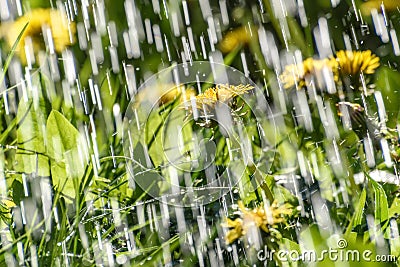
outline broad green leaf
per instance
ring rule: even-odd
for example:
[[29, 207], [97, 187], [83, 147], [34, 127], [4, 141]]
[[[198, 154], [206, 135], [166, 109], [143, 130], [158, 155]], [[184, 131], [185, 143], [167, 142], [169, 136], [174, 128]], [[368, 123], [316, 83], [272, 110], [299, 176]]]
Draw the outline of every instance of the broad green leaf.
[[400, 73], [390, 68], [385, 66], [381, 66], [378, 70], [376, 74], [376, 87], [382, 94], [383, 99], [385, 107], [387, 114], [387, 125], [392, 128], [396, 126], [397, 118], [399, 113], [400, 101]]
[[366, 200], [366, 189], [364, 188], [358, 201], [357, 208], [356, 206], [355, 212], [352, 217], [350, 222], [347, 228], [345, 235], [348, 238], [350, 238], [352, 229], [356, 227], [357, 226], [361, 225], [363, 216], [363, 211], [365, 206]]
[[75, 190], [74, 186], [73, 179], [67, 175], [67, 173], [65, 163], [52, 161], [51, 166], [52, 182], [58, 191], [62, 193], [66, 198], [67, 202], [69, 202], [75, 198]]
[[374, 190], [375, 200], [375, 223], [379, 224], [389, 219], [389, 213], [387, 197], [385, 192], [382, 186], [375, 181], [367, 175], [372, 186]]
[[57, 161], [64, 159], [64, 153], [67, 151], [76, 150], [78, 144], [79, 132], [59, 111], [53, 110], [50, 114], [47, 120], [47, 131], [46, 133], [48, 145], [47, 148], [48, 155]]
[[46, 154], [45, 142], [44, 138], [46, 129], [46, 115], [47, 115], [44, 101], [41, 97], [35, 104], [33, 100], [25, 102], [23, 98], [18, 105], [17, 118], [18, 123], [17, 132], [17, 140], [19, 148], [15, 157], [15, 170], [24, 173], [36, 173], [40, 176], [49, 176], [49, 160]]
[[[65, 196], [67, 196], [67, 200], [75, 199], [75, 190], [80, 183], [80, 181], [84, 173], [85, 165], [78, 151], [79, 141], [79, 132], [60, 112], [53, 110], [50, 114], [47, 121], [47, 130], [46, 134], [47, 140], [47, 154], [53, 159], [51, 163], [52, 177], [53, 184], [62, 191]], [[73, 182], [75, 178], [77, 181]]]

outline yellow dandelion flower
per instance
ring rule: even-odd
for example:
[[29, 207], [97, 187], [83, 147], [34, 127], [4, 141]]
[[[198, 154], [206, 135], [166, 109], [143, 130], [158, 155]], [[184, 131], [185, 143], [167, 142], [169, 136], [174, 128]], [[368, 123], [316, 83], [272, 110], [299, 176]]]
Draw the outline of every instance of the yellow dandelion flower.
[[380, 59], [369, 50], [363, 51], [347, 51], [341, 50], [336, 53], [336, 58], [331, 58], [332, 60], [336, 60], [340, 73], [347, 75], [357, 75], [361, 73], [368, 74], [373, 74], [380, 64]]
[[227, 218], [225, 223], [222, 223], [222, 226], [230, 229], [227, 234], [225, 238], [227, 243], [229, 244], [233, 242], [241, 237], [245, 234], [243, 230], [243, 220], [239, 218], [232, 220], [228, 218]]
[[299, 64], [293, 64], [286, 66], [279, 78], [283, 85], [284, 89], [289, 89], [295, 87], [298, 89], [300, 89], [306, 86], [306, 78], [312, 75], [315, 75], [322, 72], [325, 68], [333, 73], [333, 77], [335, 81], [338, 79], [336, 72], [336, 68], [337, 64], [336, 62], [328, 59], [323, 59], [319, 60], [311, 58], [308, 58]]
[[74, 23], [70, 23], [70, 27], [68, 27], [68, 20], [66, 16], [57, 10], [50, 10], [50, 23], [49, 23], [51, 30], [55, 49], [58, 53], [62, 51], [68, 46], [75, 43], [75, 33], [76, 29]]
[[1, 201], [3, 205], [4, 205], [9, 209], [15, 207], [16, 205], [12, 200], [6, 199], [2, 199]]
[[229, 100], [236, 96], [244, 94], [253, 89], [255, 87], [248, 85], [243, 85], [243, 84], [236, 86], [224, 84], [220, 84], [216, 85], [215, 89], [217, 93], [218, 100], [224, 102]]
[[218, 101], [217, 94], [216, 90], [213, 88], [209, 88], [204, 92], [196, 96], [196, 102], [199, 107], [200, 107], [204, 104], [207, 105], [214, 106], [217, 101]]
[[[239, 107], [236, 106], [235, 97], [244, 94], [253, 89], [253, 87], [249, 85], [239, 85], [237, 86], [225, 84], [217, 84], [215, 87], [209, 88], [200, 94], [195, 97], [196, 102], [195, 102], [197, 111], [199, 111], [199, 121], [196, 121], [197, 124], [203, 127], [213, 127], [218, 125], [211, 119], [216, 116], [215, 111], [217, 104], [222, 102], [228, 105], [231, 109], [232, 116], [239, 117], [243, 116], [246, 112], [238, 114], [244, 106], [244, 103]], [[183, 105], [179, 108], [187, 110], [187, 114], [186, 119], [194, 112], [190, 105]]]
[[224, 53], [228, 53], [235, 49], [241, 45], [244, 45], [249, 43], [251, 39], [250, 29], [249, 29], [245, 27], [240, 27], [228, 32], [221, 41], [219, 45], [219, 49]]
[[0, 24], [0, 36], [4, 38], [10, 47], [12, 47], [17, 38], [24, 26], [28, 23], [28, 25], [21, 37], [20, 41], [16, 48], [16, 52], [20, 57], [23, 62], [25, 62], [25, 40], [29, 36], [32, 40], [34, 50], [36, 51], [41, 47], [43, 47], [42, 28], [44, 25], [48, 26], [51, 31], [51, 33], [55, 51], [60, 52], [64, 50], [69, 45], [73, 44], [75, 41], [75, 23], [69, 22], [64, 14], [58, 10], [48, 9], [34, 9], [13, 22], [8, 22]]
[[360, 7], [360, 9], [363, 15], [366, 16], [370, 15], [372, 10], [374, 9], [378, 10], [382, 8], [383, 6], [386, 11], [393, 11], [397, 10], [400, 6], [400, 4], [398, 0], [371, 0], [367, 2], [363, 2]]
[[244, 94], [253, 89], [253, 86], [249, 85], [242, 85], [242, 84], [237, 86], [225, 84], [219, 84], [214, 87], [208, 89], [203, 93], [196, 96], [196, 101], [198, 106], [201, 107], [203, 104], [214, 107], [215, 104], [219, 101], [223, 102], [227, 102], [239, 95]]
[[228, 245], [241, 237], [246, 234], [248, 230], [251, 226], [255, 226], [263, 230], [264, 232], [269, 233], [271, 228], [272, 228], [277, 224], [286, 222], [286, 217], [293, 214], [293, 207], [288, 203], [281, 205], [275, 200], [269, 207], [265, 208], [263, 204], [262, 205], [251, 210], [245, 207], [242, 202], [238, 202], [239, 209], [240, 213], [240, 218], [235, 219], [234, 221], [229, 218], [221, 225], [230, 229], [227, 233], [225, 238]]

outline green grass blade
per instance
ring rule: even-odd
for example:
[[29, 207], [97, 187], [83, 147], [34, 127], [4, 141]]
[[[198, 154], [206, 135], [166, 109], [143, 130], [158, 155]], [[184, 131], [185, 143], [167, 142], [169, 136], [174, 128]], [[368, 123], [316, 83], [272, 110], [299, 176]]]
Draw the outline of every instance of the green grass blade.
[[11, 49], [11, 50], [8, 55], [4, 65], [0, 79], [0, 84], [2, 84], [4, 80], [5, 76], [6, 73], [13, 57], [15, 53], [16, 48], [20, 41], [22, 37], [22, 36], [26, 29], [29, 23], [29, 22], [25, 24], [25, 25], [19, 34]]

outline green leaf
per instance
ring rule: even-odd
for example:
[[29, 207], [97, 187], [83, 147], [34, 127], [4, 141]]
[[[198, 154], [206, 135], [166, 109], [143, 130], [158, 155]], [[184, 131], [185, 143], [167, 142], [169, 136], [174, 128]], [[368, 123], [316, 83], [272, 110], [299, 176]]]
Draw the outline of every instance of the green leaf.
[[[68, 198], [65, 200], [70, 200], [75, 198], [76, 190], [79, 185], [85, 170], [85, 164], [82, 159], [78, 149], [79, 145], [79, 132], [60, 112], [53, 110], [50, 114], [47, 120], [47, 130], [46, 134], [47, 140], [47, 154], [53, 159], [51, 163], [52, 177], [53, 185], [57, 187]], [[78, 179], [75, 182], [74, 179]]]
[[9, 54], [6, 59], [5, 64], [4, 64], [2, 73], [0, 77], [0, 84], [2, 84], [4, 80], [6, 72], [8, 69], [10, 63], [15, 53], [17, 47], [29, 23], [26, 23], [21, 31], [18, 36], [13, 45]]
[[376, 82], [375, 80], [376, 87], [382, 94], [383, 100], [384, 102], [388, 120], [387, 122], [387, 126], [392, 128], [396, 126], [397, 118], [399, 113], [400, 101], [400, 73], [390, 68], [385, 66], [381, 66], [378, 70], [376, 74]]
[[46, 153], [45, 142], [44, 138], [45, 134], [46, 116], [47, 114], [44, 100], [41, 97], [37, 102], [21, 100], [18, 106], [17, 117], [18, 124], [17, 133], [17, 140], [19, 149], [15, 157], [15, 169], [17, 172], [30, 173], [36, 173], [40, 176], [49, 176], [49, 160], [45, 153]]
[[69, 203], [75, 198], [75, 189], [73, 181], [73, 179], [69, 176], [67, 174], [65, 163], [52, 161], [51, 166], [52, 182], [56, 189], [64, 195], [66, 201]]
[[62, 160], [65, 152], [70, 151], [77, 148], [79, 133], [77, 129], [59, 112], [54, 109], [50, 114], [47, 121], [47, 138], [48, 144], [47, 149], [48, 155], [57, 161]]
[[372, 186], [374, 190], [375, 198], [375, 223], [379, 224], [389, 219], [389, 213], [387, 197], [385, 192], [382, 186], [375, 181], [370, 177], [367, 175]]
[[360, 225], [361, 225], [363, 216], [363, 210], [365, 206], [366, 200], [366, 189], [364, 188], [359, 199], [357, 207], [356, 207], [354, 215], [353, 215], [349, 224], [346, 230], [345, 236], [348, 238], [350, 238], [352, 229]]
[[163, 148], [162, 131], [164, 131], [163, 126], [162, 117], [156, 112], [151, 112], [146, 123], [146, 140], [148, 148], [148, 152], [155, 166], [161, 165], [164, 160], [164, 154], [159, 150]]

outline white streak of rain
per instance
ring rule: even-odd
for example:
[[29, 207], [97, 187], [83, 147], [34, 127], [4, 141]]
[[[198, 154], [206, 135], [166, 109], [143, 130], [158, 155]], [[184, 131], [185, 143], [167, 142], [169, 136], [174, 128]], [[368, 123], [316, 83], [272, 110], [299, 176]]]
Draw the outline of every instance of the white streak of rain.
[[152, 0], [152, 4], [154, 13], [156, 14], [160, 14], [160, 7], [159, 0]]
[[96, 62], [98, 64], [102, 63], [104, 60], [103, 46], [102, 44], [101, 35], [94, 32], [92, 34], [91, 32], [90, 38], [93, 52], [94, 51]]
[[365, 154], [366, 160], [368, 167], [373, 168], [375, 165], [375, 161], [373, 144], [369, 134], [369, 132], [365, 138], [364, 138], [363, 142]]
[[[19, 260], [19, 265], [22, 266], [24, 265], [25, 258], [24, 255], [24, 250], [23, 243], [21, 242], [17, 242], [17, 251], [19, 252], [17, 252]], [[10, 266], [9, 264], [8, 266]], [[12, 264], [11, 266], [13, 266]]]
[[133, 66], [129, 64], [127, 66], [124, 61], [123, 64], [123, 66], [125, 75], [126, 83], [128, 87], [128, 89], [129, 97], [132, 98], [137, 92], [136, 78], [135, 74], [135, 70]]
[[109, 21], [107, 26], [107, 30], [110, 42], [110, 45], [113, 47], [117, 47], [118, 45], [118, 35], [116, 25], [117, 24], [113, 21]]
[[84, 224], [80, 223], [78, 225], [78, 229], [80, 237], [82, 247], [86, 250], [88, 250], [89, 246], [89, 242], [88, 235], [87, 236]]
[[33, 45], [32, 38], [28, 36], [25, 39], [25, 46], [24, 46], [27, 63], [29, 69], [31, 69], [33, 64], [35, 63], [35, 59]]
[[212, 13], [209, 0], [199, 0], [201, 12], [202, 12], [203, 18], [206, 22], [208, 18], [212, 16]]
[[45, 220], [45, 230], [47, 233], [51, 232], [52, 220], [51, 216], [52, 214], [52, 189], [51, 185], [50, 180], [49, 178], [41, 178], [40, 181], [40, 189], [42, 206], [43, 216]]
[[166, 1], [167, 0], [162, 0], [163, 7], [164, 9], [164, 13], [167, 20], [169, 19], [169, 12], [168, 7]]
[[168, 39], [166, 35], [164, 33], [164, 40], [165, 46], [167, 53], [169, 63], [170, 62], [172, 62], [171, 54], [168, 42]]
[[351, 41], [349, 35], [344, 32], [341, 34], [343, 35], [343, 39], [345, 47], [347, 51], [351, 51], [353, 50], [352, 47]]
[[[30, 247], [30, 263], [32, 267], [38, 267], [39, 265], [38, 266], [38, 261], [36, 245], [32, 244]], [[67, 266], [69, 266], [68, 262], [66, 265]], [[67, 256], [64, 257], [67, 259]]]
[[297, 2], [298, 10], [298, 15], [300, 19], [301, 26], [304, 28], [308, 26], [308, 20], [307, 15], [305, 9], [303, 0], [298, 0]]
[[144, 22], [145, 24], [145, 30], [147, 39], [147, 43], [149, 44], [153, 44], [153, 36], [152, 27], [150, 19], [146, 18]]
[[381, 131], [385, 131], [387, 130], [386, 123], [387, 118], [386, 115], [386, 111], [382, 95], [383, 94], [379, 91], [375, 91], [374, 94], [378, 111], [379, 123], [380, 129]]
[[[180, 35], [180, 26], [181, 18], [182, 17], [178, 16], [178, 13], [174, 11], [172, 12], [171, 13], [171, 18], [170, 22], [172, 27], [171, 27], [173, 31], [175, 37], [179, 37]], [[170, 3], [174, 3], [174, 0], [173, 2]]]
[[205, 43], [205, 39], [203, 35], [201, 36], [200, 37], [200, 42], [202, 51], [203, 59], [207, 59], [207, 55]]
[[400, 48], [398, 39], [397, 34], [395, 29], [391, 29], [390, 31], [390, 35], [391, 43], [393, 47], [393, 49], [395, 56], [399, 56], [400, 54]]
[[214, 80], [215, 84], [228, 84], [229, 82], [228, 75], [225, 68], [223, 56], [220, 51], [217, 50], [213, 52], [210, 52], [209, 57], [211, 64], [212, 62], [211, 67]]
[[106, 32], [106, 20], [105, 11], [106, 9], [103, 0], [95, 0], [95, 2], [93, 6], [93, 17], [97, 33], [101, 35], [102, 37]]
[[162, 36], [160, 28], [158, 24], [156, 24], [152, 26], [153, 31], [154, 35], [154, 39], [156, 46], [156, 51], [160, 53], [164, 51], [164, 47], [163, 43]]
[[119, 207], [118, 199], [117, 199], [114, 197], [110, 198], [112, 213], [114, 220], [113, 220], [117, 230], [122, 224], [121, 215]]
[[397, 223], [395, 218], [391, 218], [393, 219], [390, 219], [390, 236], [391, 240], [390, 240], [392, 244], [391, 245], [391, 246], [396, 245], [398, 246], [399, 244], [399, 231]]
[[89, 52], [89, 56], [92, 69], [93, 76], [94, 75], [98, 75], [98, 69], [96, 57], [96, 52], [92, 49], [90, 49]]
[[184, 11], [185, 24], [186, 26], [190, 26], [190, 22], [189, 11], [187, 3], [187, 1], [185, 0], [182, 1], [183, 13]]
[[232, 250], [232, 255], [235, 266], [238, 266], [239, 264], [239, 259], [238, 252], [236, 244], [234, 244], [231, 246]]
[[268, 31], [266, 31], [264, 27], [259, 27], [258, 31], [259, 41], [259, 42], [261, 49], [263, 55], [267, 65], [271, 67], [275, 70], [275, 73], [279, 74], [281, 71], [281, 59], [279, 58], [279, 54], [278, 49], [276, 45], [274, 37], [272, 33]]
[[[92, 79], [89, 79], [88, 82], [91, 96], [92, 102], [95, 106], [97, 104], [96, 97], [94, 89], [94, 84]], [[93, 129], [95, 127], [94, 124], [93, 119], [91, 114], [90, 119], [90, 121], [92, 125]]]
[[110, 267], [114, 267], [115, 265], [114, 259], [113, 254], [114, 256], [112, 244], [110, 242], [106, 241], [104, 242], [105, 250], [105, 254], [107, 258], [106, 265]]
[[222, 20], [223, 25], [225, 25], [225, 26], [229, 24], [229, 17], [228, 13], [227, 4], [226, 0], [219, 0], [219, 4]]
[[305, 90], [299, 90], [295, 92], [297, 97], [293, 99], [293, 100], [295, 107], [296, 118], [299, 124], [304, 126], [306, 130], [310, 132], [314, 129], [313, 127], [311, 114], [307, 100], [307, 97], [304, 91]]
[[0, 21], [8, 21], [11, 16], [7, 0], [0, 0]]
[[218, 41], [215, 25], [215, 22], [213, 17], [208, 17], [207, 20], [209, 36], [210, 41], [212, 44], [216, 44]]
[[[119, 73], [120, 69], [118, 54], [117, 50], [115, 46], [109, 46], [109, 50], [111, 62], [111, 67], [114, 74], [115, 74]], [[112, 95], [111, 86], [110, 88], [110, 95]], [[109, 82], [107, 83], [111, 84]], [[109, 78], [107, 79], [109, 80]]]
[[376, 34], [381, 37], [382, 42], [386, 43], [389, 42], [389, 36], [385, 21], [385, 19], [383, 15], [378, 13], [379, 12], [375, 9], [372, 9], [371, 12], [372, 19], [375, 29]]
[[245, 53], [244, 52], [240, 52], [242, 53], [240, 54], [243, 67], [243, 72], [244, 70], [245, 77], [249, 77], [250, 72], [247, 64], [246, 57]]
[[393, 164], [391, 157], [389, 145], [386, 139], [384, 138], [380, 139], [381, 147], [385, 164], [388, 168], [390, 168], [394, 165]]
[[318, 21], [318, 26], [314, 28], [313, 33], [317, 48], [320, 58], [324, 58], [328, 57], [332, 55], [332, 50], [330, 42], [331, 39], [329, 33], [328, 23], [326, 18], [321, 17]]
[[327, 128], [326, 133], [329, 132], [329, 137], [331, 137], [333, 139], [338, 139], [339, 137], [339, 130], [336, 123], [335, 115], [334, 114], [338, 111], [333, 111], [331, 106], [329, 102], [327, 100], [325, 103], [326, 109], [327, 123]]
[[94, 85], [94, 90], [97, 101], [97, 104], [100, 111], [102, 110], [102, 102], [101, 98], [100, 91], [97, 84]]
[[67, 80], [70, 85], [74, 84], [75, 81], [77, 77], [76, 75], [76, 71], [74, 55], [72, 51], [68, 49], [65, 49], [62, 54], [64, 69]]
[[193, 62], [192, 53], [191, 55], [190, 45], [186, 37], [183, 36], [182, 39], [182, 43], [184, 51], [184, 55], [187, 62], [188, 60], [191, 64]]

